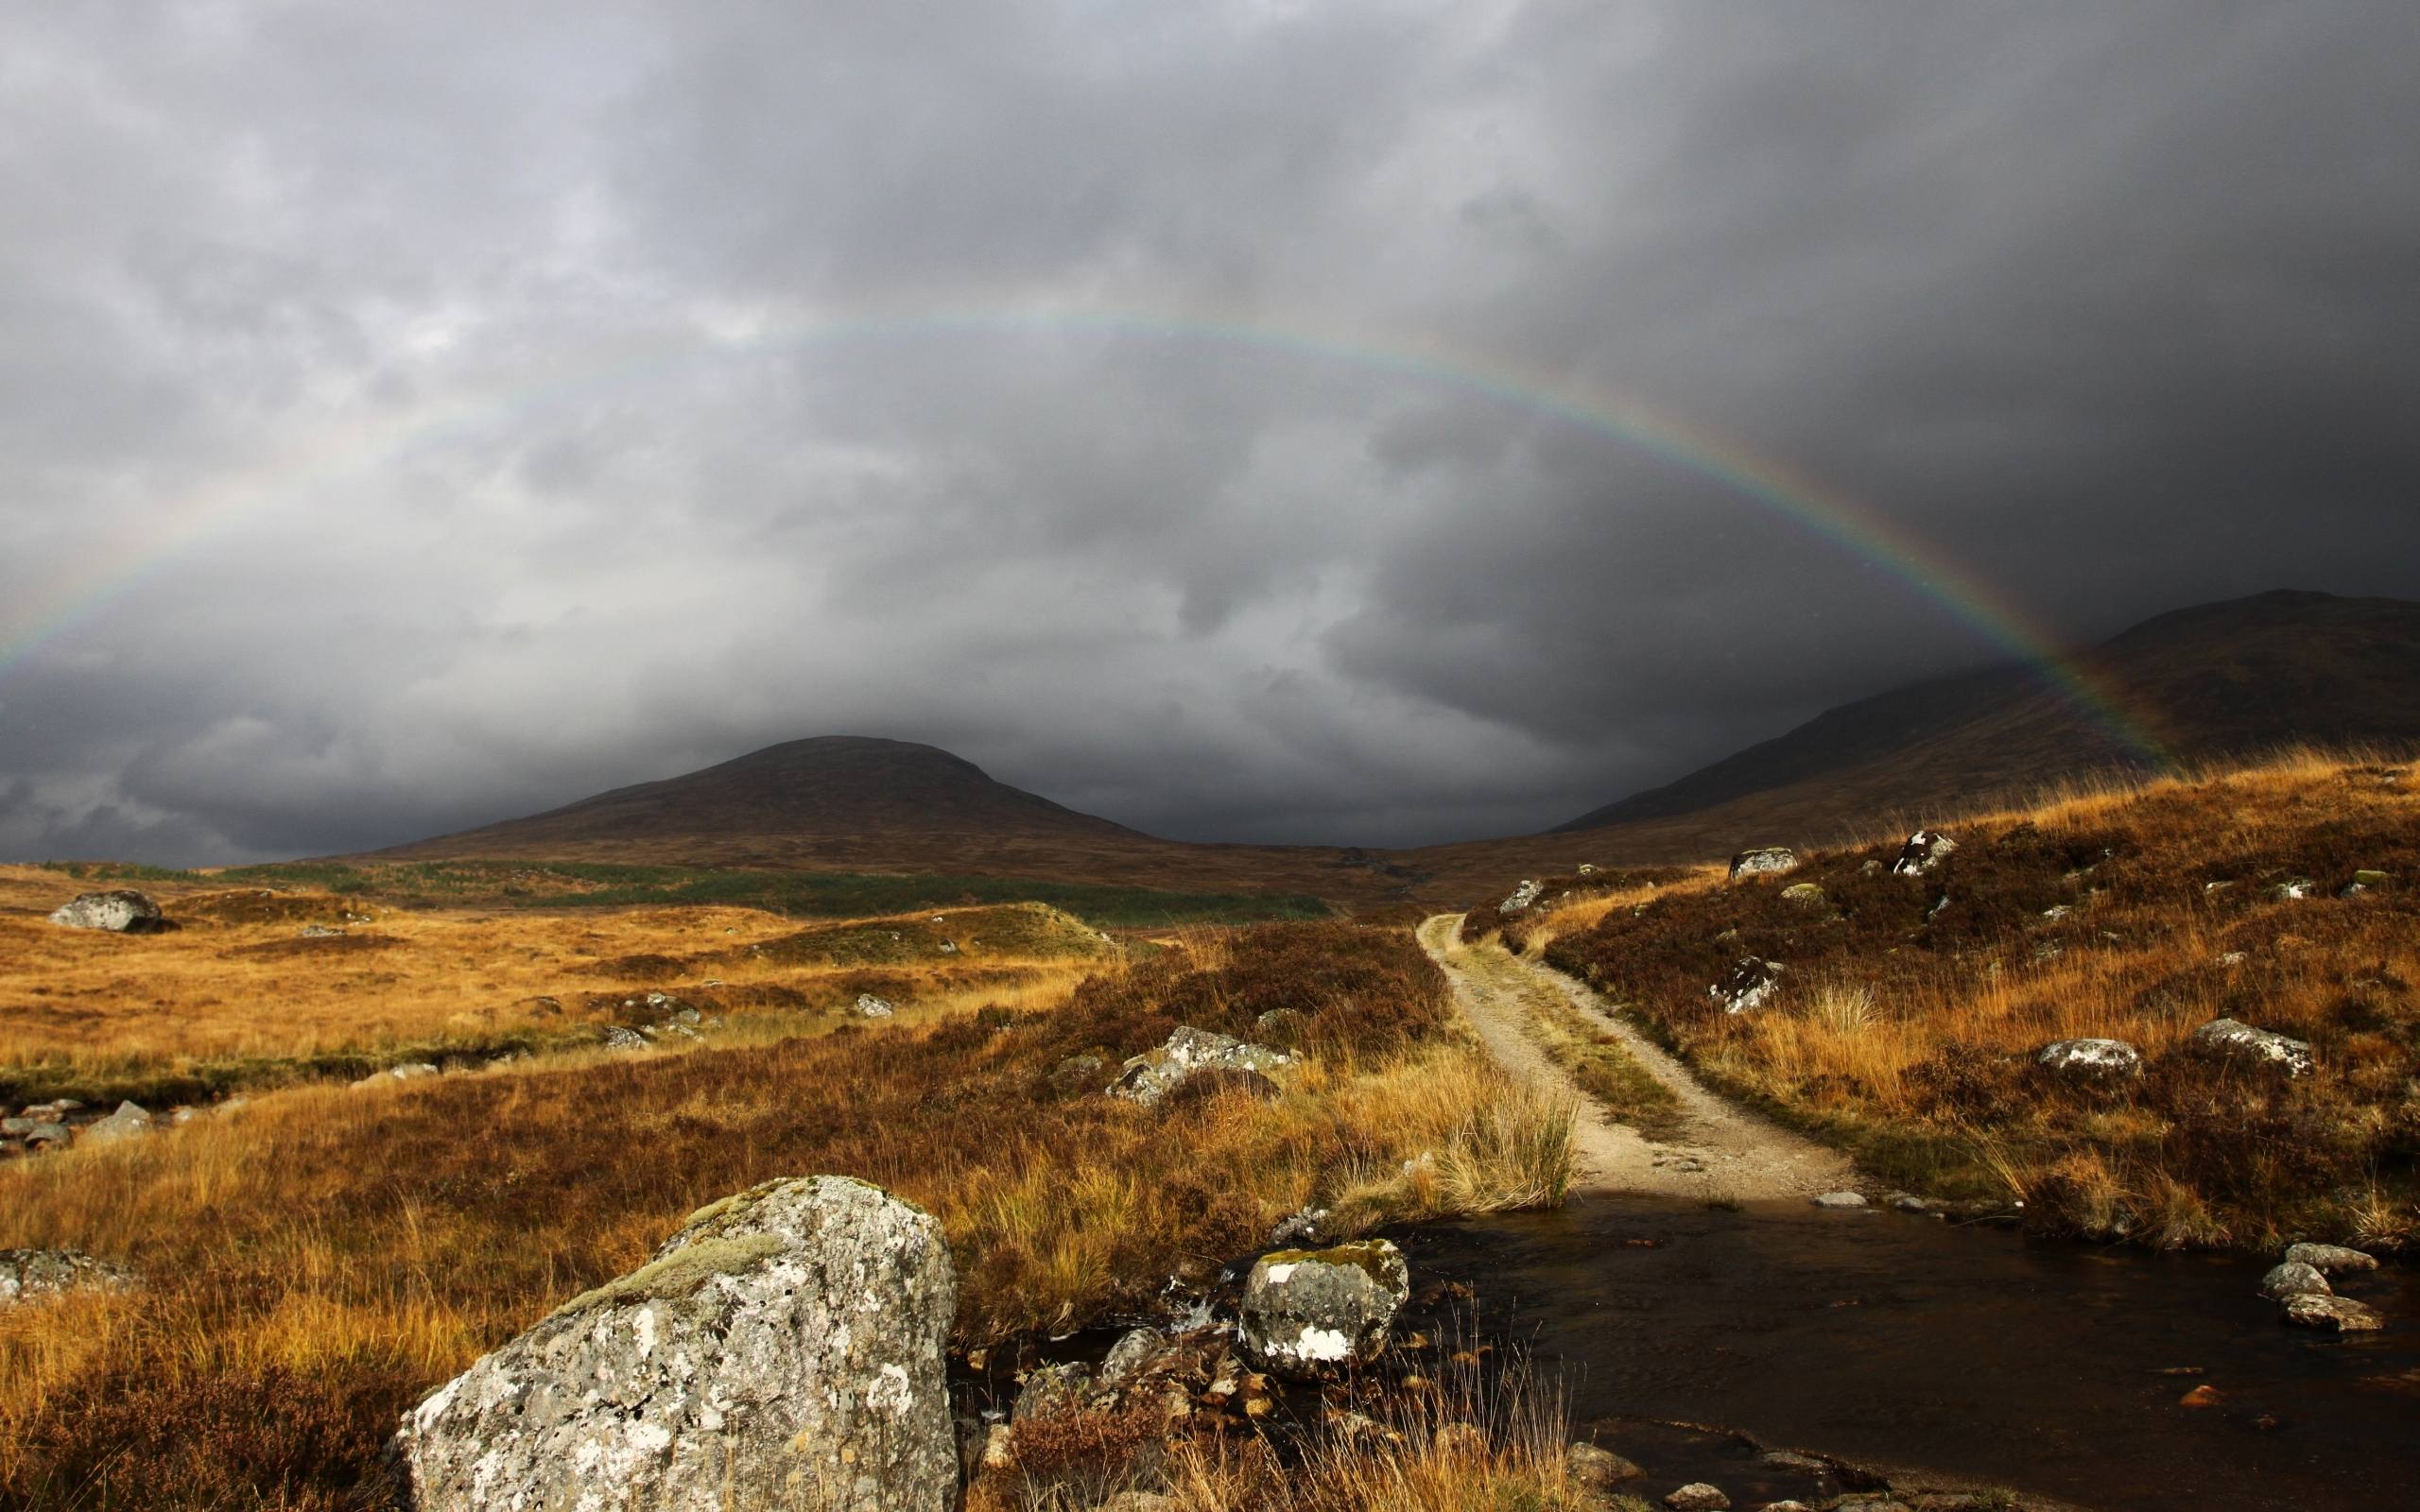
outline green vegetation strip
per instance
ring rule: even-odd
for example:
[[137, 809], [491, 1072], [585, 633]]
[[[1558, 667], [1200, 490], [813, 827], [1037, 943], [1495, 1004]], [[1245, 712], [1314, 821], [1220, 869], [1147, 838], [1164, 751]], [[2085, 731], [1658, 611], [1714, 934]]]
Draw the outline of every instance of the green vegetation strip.
[[50, 862], [43, 865], [81, 880], [98, 882], [172, 882], [316, 889], [347, 895], [374, 895], [400, 905], [473, 904], [506, 907], [561, 908], [703, 904], [756, 907], [795, 917], [841, 918], [901, 913], [923, 909], [1023, 902], [1045, 902], [1103, 927], [1145, 927], [1328, 919], [1336, 912], [1321, 899], [1302, 894], [1194, 892], [1010, 878], [784, 871], [614, 864], [462, 861], [354, 865], [327, 862], [273, 863], [206, 873], [140, 866]]

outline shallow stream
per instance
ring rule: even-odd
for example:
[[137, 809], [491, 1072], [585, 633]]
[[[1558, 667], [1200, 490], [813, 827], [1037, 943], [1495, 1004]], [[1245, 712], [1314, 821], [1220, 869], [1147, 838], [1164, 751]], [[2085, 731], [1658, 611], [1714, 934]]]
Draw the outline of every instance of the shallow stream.
[[[1815, 1451], [1878, 1467], [1914, 1467], [2064, 1499], [2101, 1512], [2300, 1512], [2420, 1507], [2420, 1282], [2399, 1268], [2339, 1285], [2387, 1314], [2387, 1331], [2340, 1341], [2288, 1328], [2255, 1289], [2265, 1263], [2244, 1256], [2144, 1254], [2028, 1241], [2006, 1228], [1965, 1227], [1878, 1210], [1835, 1212], [1782, 1202], [1721, 1211], [1674, 1200], [1609, 1198], [1576, 1202], [1566, 1210], [1425, 1227], [1398, 1234], [1419, 1280], [1459, 1280], [1476, 1292], [1483, 1328], [1514, 1337], [1560, 1372], [1576, 1419], [1666, 1419], [1736, 1427], [1771, 1445]], [[2204, 1383], [2223, 1398], [2216, 1406], [2185, 1406], [2179, 1399]]]

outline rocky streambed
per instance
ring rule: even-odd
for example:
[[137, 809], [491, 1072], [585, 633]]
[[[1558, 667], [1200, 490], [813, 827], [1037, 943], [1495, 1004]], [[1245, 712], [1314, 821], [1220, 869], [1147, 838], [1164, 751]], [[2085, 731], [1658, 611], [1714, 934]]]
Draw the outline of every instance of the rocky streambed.
[[[1557, 1211], [1428, 1226], [1395, 1235], [1418, 1273], [1472, 1287], [1482, 1336], [1522, 1345], [1561, 1380], [1578, 1424], [1603, 1445], [1672, 1473], [1738, 1481], [1757, 1465], [1754, 1444], [1809, 1446], [1900, 1484], [2011, 1487], [2105, 1511], [2173, 1512], [2220, 1506], [2245, 1512], [2420, 1505], [2420, 1283], [2400, 1267], [2338, 1279], [2338, 1287], [2387, 1319], [2383, 1331], [2337, 1336], [2282, 1326], [2277, 1302], [2259, 1294], [2267, 1262], [2236, 1254], [2161, 1255], [2029, 1241], [2005, 1227], [1951, 1225], [1876, 1209], [1827, 1211], [1794, 1200], [1720, 1208], [1667, 1199], [1598, 1197]], [[1754, 1437], [1674, 1429], [1671, 1423], [1719, 1424]]]

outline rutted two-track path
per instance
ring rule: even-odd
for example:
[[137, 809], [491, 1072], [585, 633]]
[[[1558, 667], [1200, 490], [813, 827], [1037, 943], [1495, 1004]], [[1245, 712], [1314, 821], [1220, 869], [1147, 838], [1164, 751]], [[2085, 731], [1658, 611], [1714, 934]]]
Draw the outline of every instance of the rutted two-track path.
[[[1577, 1100], [1574, 1194], [1641, 1194], [1740, 1200], [1805, 1195], [1851, 1185], [1854, 1170], [1845, 1157], [1728, 1103], [1703, 1086], [1682, 1063], [1620, 1021], [1587, 988], [1490, 944], [1464, 946], [1457, 937], [1461, 916], [1441, 914], [1419, 927], [1420, 943], [1453, 981], [1457, 998], [1490, 1053], [1511, 1071]], [[1618, 1038], [1624, 1050], [1677, 1097], [1679, 1124], [1668, 1137], [1653, 1140], [1613, 1119], [1547, 1057], [1531, 1036], [1532, 1005], [1542, 994], [1564, 999], [1595, 1024]]]

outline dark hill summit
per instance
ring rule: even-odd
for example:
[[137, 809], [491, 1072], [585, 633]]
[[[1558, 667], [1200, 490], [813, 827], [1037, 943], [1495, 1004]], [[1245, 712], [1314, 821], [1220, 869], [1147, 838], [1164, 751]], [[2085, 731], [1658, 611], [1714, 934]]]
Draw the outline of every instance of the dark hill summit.
[[[1668, 784], [1589, 812], [1554, 832], [1655, 833], [1660, 854], [1678, 842], [1708, 854], [1750, 834], [1782, 841], [1822, 837], [1901, 813], [1935, 812], [2032, 790], [2091, 770], [2147, 767], [2145, 752], [2032, 668], [2008, 666], [1914, 685], [1846, 705]], [[2279, 592], [2173, 611], [2135, 626], [2075, 660], [2105, 702], [2181, 765], [2212, 763], [2293, 745], [2420, 747], [2420, 603], [2299, 592]]]
[[977, 838], [1056, 835], [1148, 840], [1143, 834], [997, 782], [971, 762], [931, 746], [870, 737], [830, 736], [782, 743], [696, 772], [605, 792], [542, 814], [399, 848], [400, 851], [459, 854], [520, 854], [569, 845], [703, 840], [859, 839], [896, 835]]

